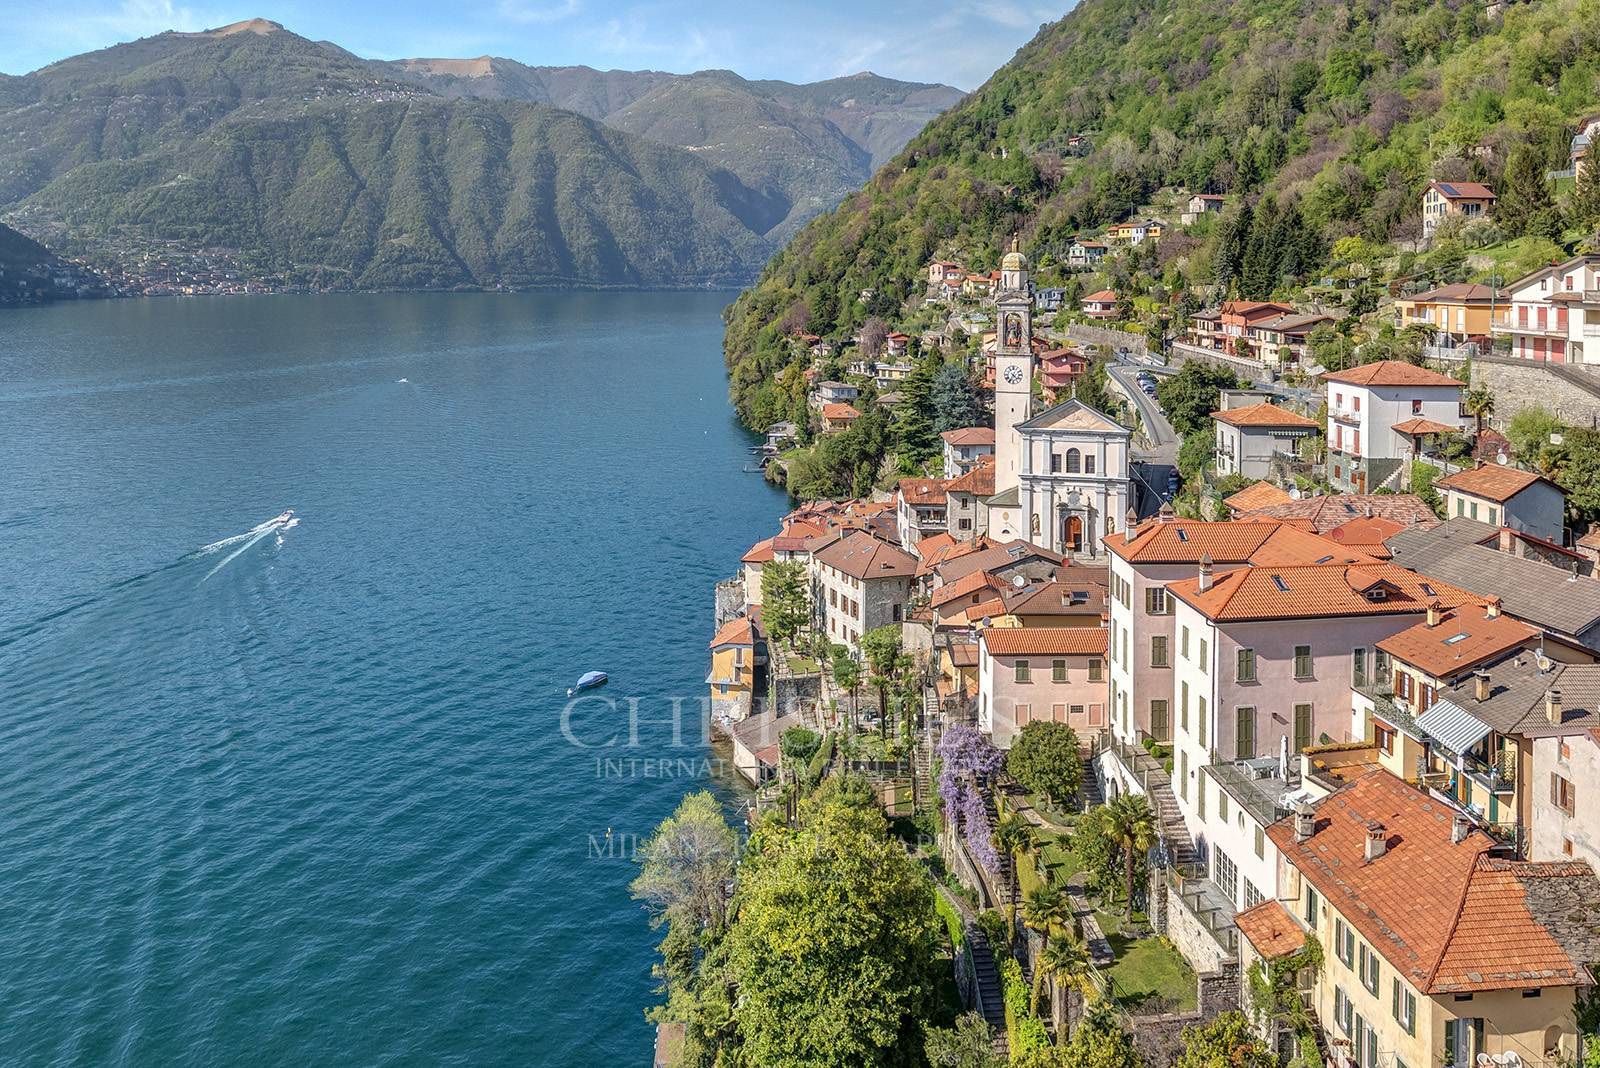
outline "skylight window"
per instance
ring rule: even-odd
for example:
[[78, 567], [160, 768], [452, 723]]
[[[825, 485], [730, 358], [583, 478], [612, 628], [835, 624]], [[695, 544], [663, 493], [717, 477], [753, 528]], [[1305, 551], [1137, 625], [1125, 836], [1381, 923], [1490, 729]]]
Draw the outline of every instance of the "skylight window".
[[1437, 595], [1434, 589], [1428, 582], [1424, 582], [1419, 585], [1423, 593], [1431, 597]]
[[1187, 532], [1184, 529], [1180, 528], [1176, 532], [1178, 539], [1182, 542], [1188, 542]]
[[1272, 577], [1274, 583], [1278, 590], [1285, 593], [1289, 592], [1289, 588], [1281, 576], [1275, 575]]
[[1335, 558], [1331, 555], [1325, 555], [1316, 560], [1315, 563], [1322, 564], [1332, 561]]
[[1445, 645], [1453, 645], [1462, 642], [1470, 636], [1462, 632], [1442, 640]]

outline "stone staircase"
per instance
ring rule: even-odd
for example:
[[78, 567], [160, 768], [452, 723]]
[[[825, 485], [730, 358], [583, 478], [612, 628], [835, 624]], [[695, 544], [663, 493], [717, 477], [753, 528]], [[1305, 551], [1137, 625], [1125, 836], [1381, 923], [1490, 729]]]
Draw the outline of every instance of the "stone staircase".
[[1156, 816], [1161, 833], [1166, 841], [1172, 864], [1179, 867], [1197, 864], [1199, 857], [1198, 852], [1183, 820], [1169, 774], [1162, 765], [1141, 746], [1113, 743], [1109, 748], [1144, 787], [1146, 795]]
[[1091, 750], [1085, 748], [1080, 751], [1080, 758], [1084, 766], [1079, 792], [1079, 797], [1086, 809], [1092, 809], [1104, 805], [1106, 800], [1098, 779], [1094, 773]]

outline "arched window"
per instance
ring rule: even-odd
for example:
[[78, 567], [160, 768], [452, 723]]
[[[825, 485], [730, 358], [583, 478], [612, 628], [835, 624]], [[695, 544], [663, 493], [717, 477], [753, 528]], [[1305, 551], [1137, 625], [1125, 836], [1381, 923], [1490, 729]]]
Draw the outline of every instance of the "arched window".
[[1067, 473], [1080, 473], [1081, 469], [1082, 459], [1079, 450], [1073, 448], [1066, 451], [1065, 468]]

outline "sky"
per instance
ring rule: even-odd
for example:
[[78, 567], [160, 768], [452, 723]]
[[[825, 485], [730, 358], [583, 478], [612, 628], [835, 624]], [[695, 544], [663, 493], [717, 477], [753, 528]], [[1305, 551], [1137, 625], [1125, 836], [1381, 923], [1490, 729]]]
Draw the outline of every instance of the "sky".
[[746, 77], [807, 82], [870, 70], [889, 77], [975, 89], [1037, 32], [1040, 25], [1064, 15], [1072, 0], [947, 0], [933, 4], [904, 0], [505, 0], [173, 0], [75, 0], [42, 4], [34, 0], [0, 0], [0, 72], [22, 74], [68, 56], [170, 29], [196, 31], [256, 17], [268, 18], [303, 36], [331, 41], [367, 58], [504, 56], [532, 65], [587, 65], [599, 68], [652, 69], [683, 73], [710, 68], [728, 68]]

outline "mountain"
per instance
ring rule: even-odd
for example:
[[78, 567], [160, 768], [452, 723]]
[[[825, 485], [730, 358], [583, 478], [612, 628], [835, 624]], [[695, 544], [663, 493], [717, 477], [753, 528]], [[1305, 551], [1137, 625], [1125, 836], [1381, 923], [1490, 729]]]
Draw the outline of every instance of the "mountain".
[[[970, 269], [991, 270], [1011, 233], [1052, 273], [1070, 237], [1144, 211], [1161, 190], [1220, 193], [1256, 207], [1246, 242], [1236, 206], [1223, 222], [1118, 261], [1120, 278], [1162, 302], [1193, 287], [1221, 293], [1239, 281], [1238, 260], [1250, 246], [1286, 250], [1240, 288], [1291, 295], [1355, 247], [1392, 257], [1406, 275], [1403, 244], [1419, 235], [1421, 193], [1430, 177], [1500, 183], [1507, 173], [1532, 174], [1515, 212], [1504, 193], [1495, 221], [1509, 239], [1553, 229], [1541, 201], [1539, 174], [1563, 166], [1574, 119], [1594, 109], [1600, 77], [1600, 0], [1549, 0], [1487, 5], [1450, 0], [1085, 0], [1043, 30], [979, 90], [936, 119], [858, 193], [802, 230], [731, 310], [725, 344], [733, 395], [746, 422], [759, 427], [796, 411], [796, 377], [779, 386], [773, 375], [804, 358], [781, 336], [799, 323], [825, 335], [844, 336], [870, 315], [898, 316], [934, 257], [960, 258]], [[1085, 153], [1068, 139], [1081, 133], [1093, 147]]]
[[767, 236], [779, 241], [859, 187], [931, 119], [961, 99], [960, 91], [947, 86], [900, 82], [868, 73], [806, 85], [775, 81], [749, 81], [730, 71], [711, 70], [682, 76], [658, 72], [598, 71], [585, 67], [532, 67], [494, 56], [474, 59], [407, 59], [376, 65], [384, 75], [411, 81], [442, 96], [519, 100], [549, 104], [583, 114], [618, 129], [691, 150], [714, 165], [729, 170], [773, 202], [787, 202], [786, 216]]
[[[229, 285], [401, 288], [582, 285], [679, 286], [738, 283], [753, 277], [785, 226], [826, 207], [859, 182], [868, 154], [807, 108], [840, 110], [844, 100], [778, 112], [762, 92], [702, 92], [719, 78], [529, 68], [502, 60], [373, 62], [258, 18], [198, 34], [170, 32], [63, 60], [24, 77], [0, 77], [0, 216], [64, 253], [182, 289], [199, 280], [229, 280]], [[899, 95], [873, 87], [886, 123], [928, 89], [912, 86]], [[726, 120], [687, 115], [695, 106], [728, 108]], [[782, 126], [751, 144], [740, 125]], [[722, 161], [740, 156], [750, 182]], [[659, 90], [662, 106], [640, 106]], [[692, 151], [670, 140], [697, 140]]]
[[75, 298], [81, 294], [99, 295], [107, 291], [104, 280], [78, 265], [65, 262], [41, 245], [10, 227], [0, 224], [0, 307], [11, 305]]

